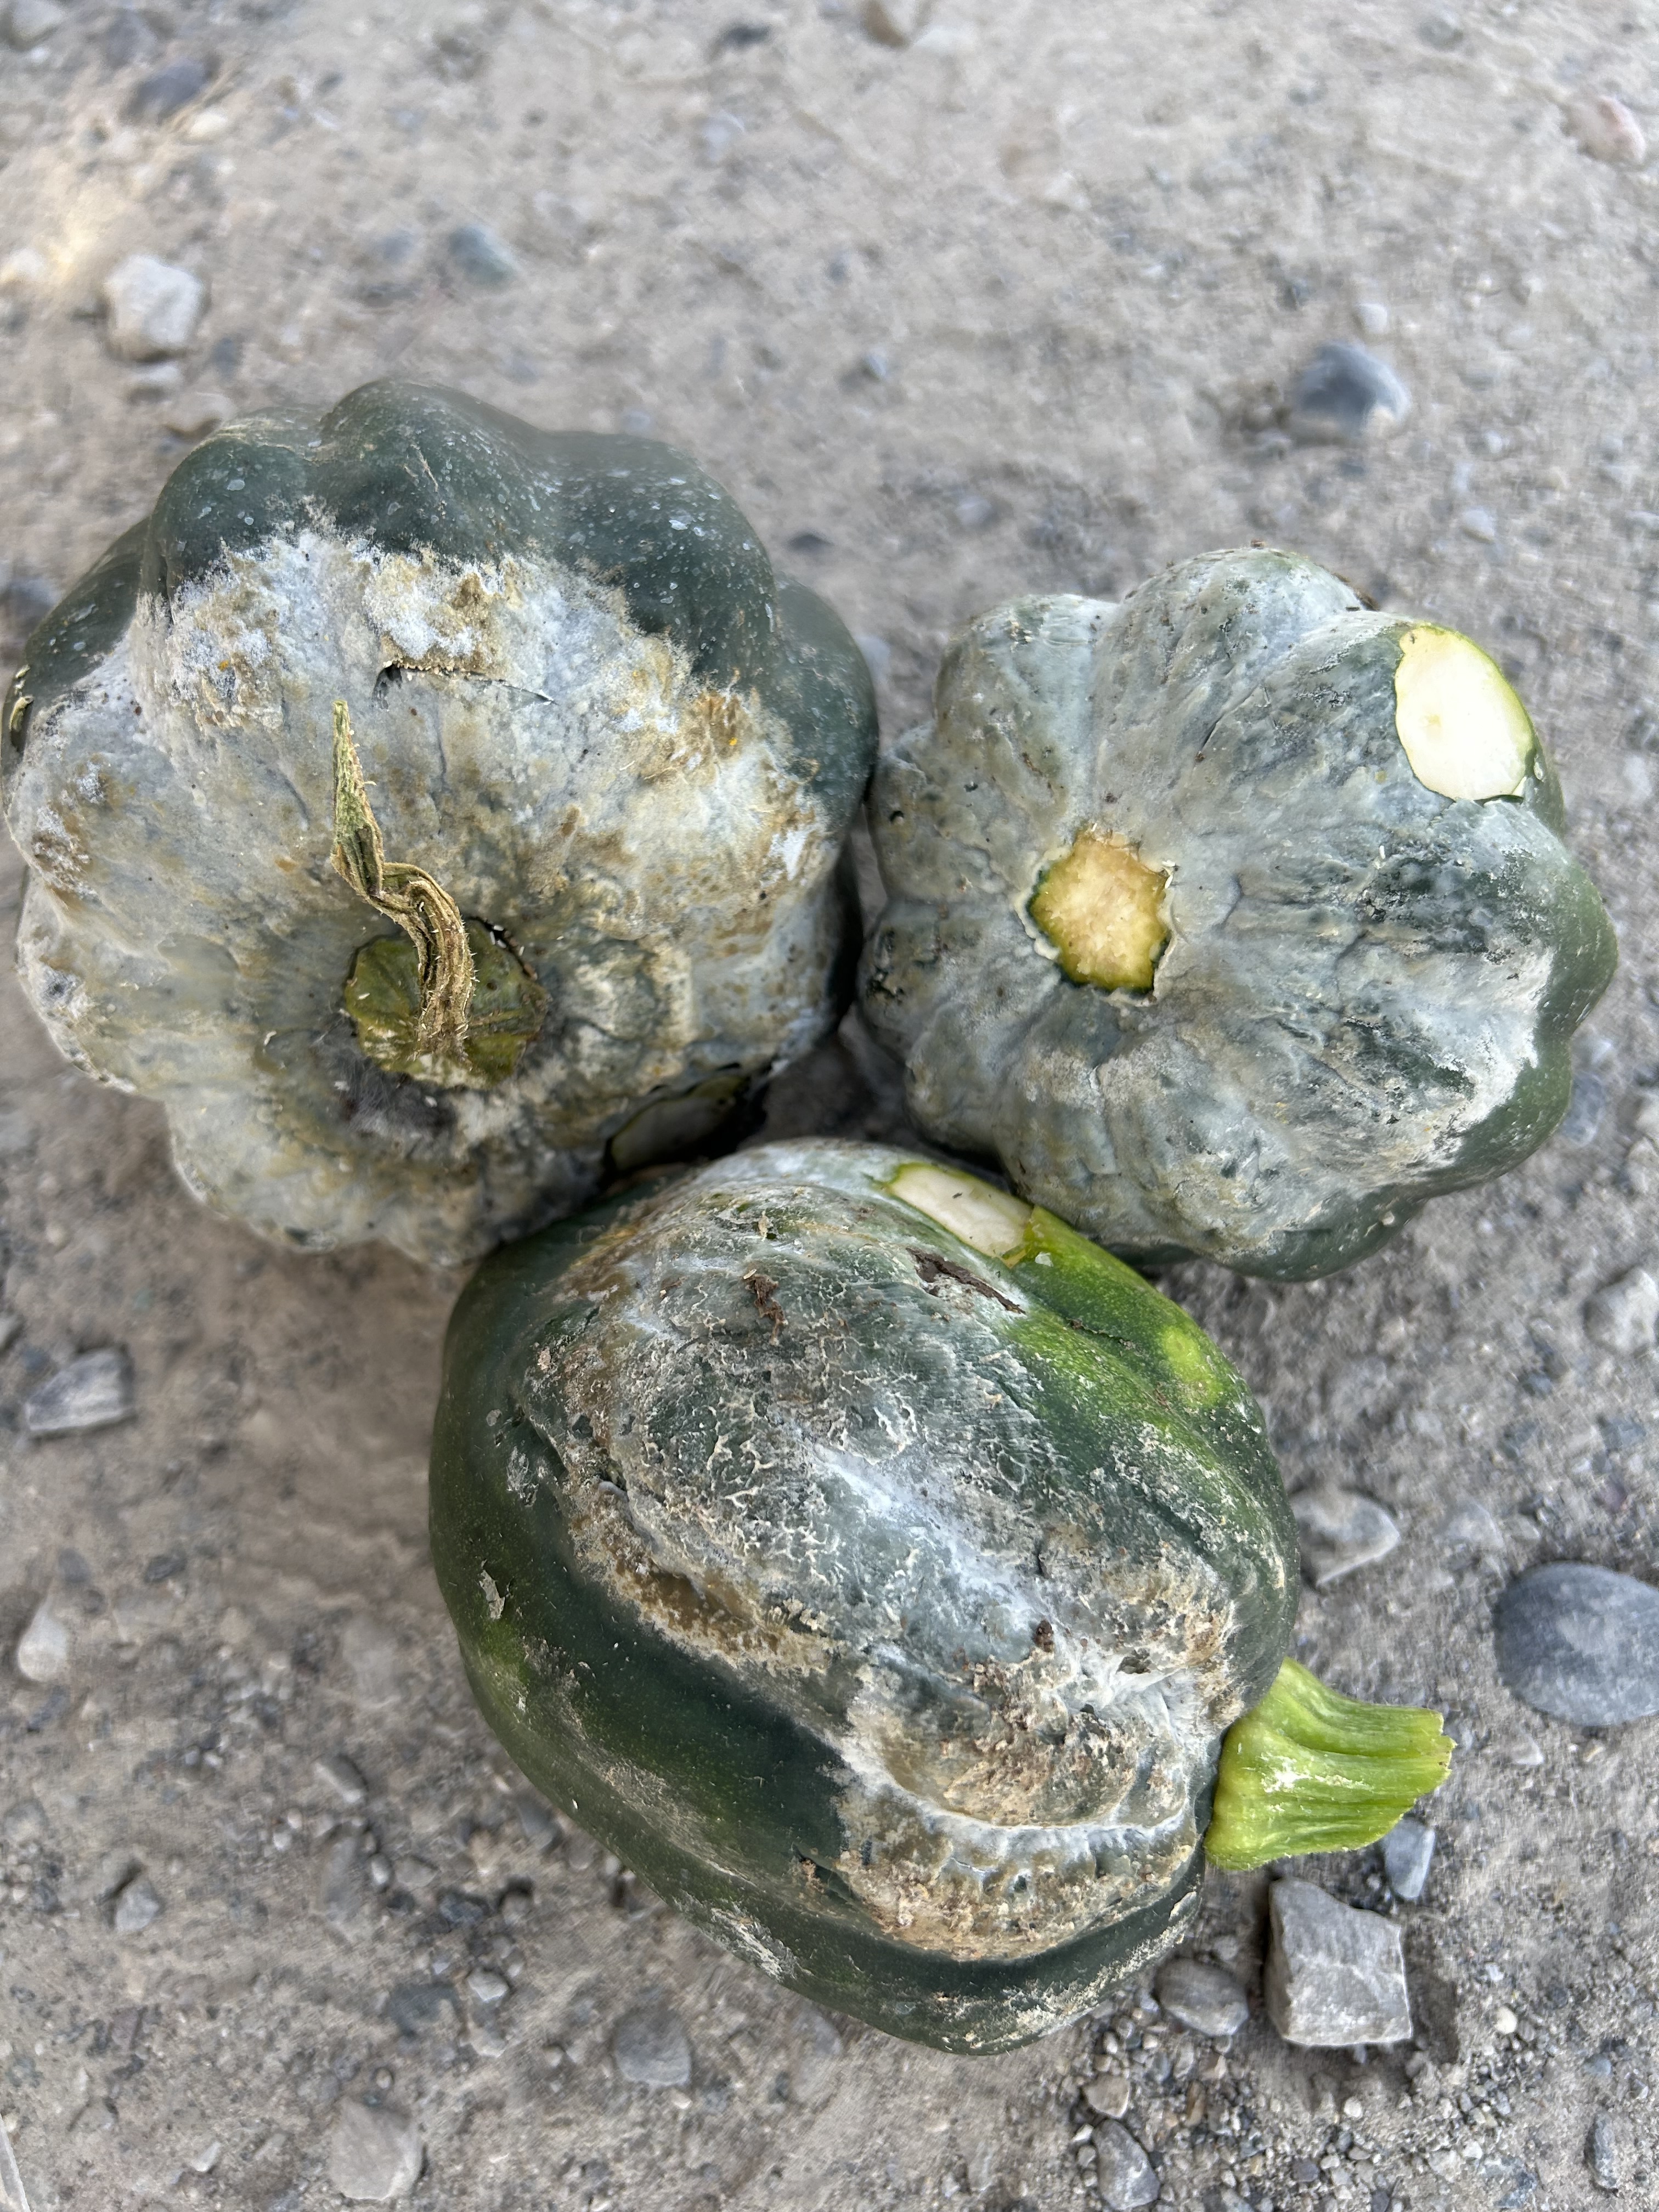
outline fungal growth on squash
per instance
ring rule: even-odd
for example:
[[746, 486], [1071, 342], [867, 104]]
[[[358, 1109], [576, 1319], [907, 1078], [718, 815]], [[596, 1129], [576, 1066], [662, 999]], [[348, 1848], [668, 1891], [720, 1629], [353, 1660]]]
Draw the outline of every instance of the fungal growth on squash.
[[904, 735], [878, 766], [870, 817], [889, 902], [864, 951], [861, 1001], [872, 1032], [904, 1066], [909, 1113], [933, 1140], [1000, 1163], [1018, 1192], [1127, 1255], [1154, 1263], [1194, 1253], [1269, 1277], [1318, 1276], [1377, 1249], [1436, 1194], [1483, 1182], [1516, 1165], [1548, 1136], [1567, 1108], [1571, 1033], [1612, 975], [1616, 942], [1595, 889], [1565, 847], [1559, 787], [1523, 707], [1490, 656], [1455, 632], [1366, 609], [1341, 580], [1296, 555], [1259, 548], [1200, 556], [1155, 576], [1118, 605], [1066, 595], [1021, 599], [975, 618], [951, 641], [938, 680], [933, 723]]
[[[787, 1985], [905, 2037], [966, 2052], [1002, 2049], [1061, 2026], [1170, 1946], [1191, 1923], [1224, 1737], [1281, 1682], [1298, 1589], [1295, 1531], [1256, 1406], [1221, 1354], [1180, 1309], [1053, 1216], [965, 1173], [881, 1147], [819, 1139], [766, 1146], [614, 1200], [493, 1255], [463, 1294], [452, 1322], [432, 1463], [431, 1552], [476, 1696], [492, 1728], [535, 1784], [699, 1925]], [[1302, 1850], [1281, 1768], [1234, 1786], [1229, 1835]], [[1372, 1810], [1420, 1788], [1420, 1760], [1372, 1793]]]
[[590, 1200], [607, 1173], [714, 1140], [760, 1085], [833, 1027], [848, 997], [855, 910], [843, 848], [875, 751], [875, 709], [865, 662], [831, 611], [774, 568], [733, 501], [683, 455], [647, 439], [545, 433], [453, 393], [389, 381], [363, 387], [321, 416], [277, 409], [224, 427], [179, 464], [149, 517], [117, 542], [33, 635], [0, 738], [5, 818], [30, 867], [17, 956], [26, 988], [62, 1049], [90, 1073], [163, 1103], [180, 1172], [199, 1196], [268, 1234], [316, 1248], [377, 1236], [421, 1259], [453, 1263]]

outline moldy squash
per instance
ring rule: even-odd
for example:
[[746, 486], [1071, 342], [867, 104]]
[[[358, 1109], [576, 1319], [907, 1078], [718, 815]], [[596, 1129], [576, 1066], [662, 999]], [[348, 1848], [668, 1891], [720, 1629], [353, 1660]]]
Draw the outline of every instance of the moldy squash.
[[1434, 1194], [1482, 1182], [1515, 1165], [1550, 1134], [1569, 1103], [1571, 1034], [1611, 978], [1616, 943], [1596, 890], [1565, 848], [1559, 784], [1522, 705], [1492, 659], [1455, 632], [1367, 610], [1343, 581], [1297, 555], [1263, 549], [1207, 554], [1162, 573], [1117, 605], [1066, 596], [1021, 599], [975, 619], [952, 641], [938, 682], [934, 722], [906, 736], [878, 766], [870, 813], [889, 902], [866, 950], [861, 1003], [874, 1033], [904, 1065], [911, 1114], [937, 1142], [1000, 1161], [1016, 1188], [1114, 1249], [1148, 1262], [1196, 1253], [1260, 1275], [1308, 1278], [1350, 1263], [1385, 1242]]
[[165, 1104], [179, 1170], [201, 1197], [269, 1234], [319, 1248], [377, 1236], [422, 1260], [454, 1263], [590, 1199], [606, 1172], [701, 1146], [757, 1084], [832, 1027], [849, 992], [851, 901], [843, 843], [873, 760], [876, 724], [867, 670], [841, 623], [808, 591], [777, 575], [732, 500], [680, 453], [637, 437], [546, 434], [456, 394], [390, 381], [362, 387], [323, 416], [277, 410], [225, 427], [179, 464], [149, 517], [113, 544], [30, 640], [3, 720], [4, 814], [31, 870], [18, 944], [23, 983], [63, 1050], [91, 1073]]
[[955, 1170], [883, 1147], [820, 1139], [770, 1144], [623, 1197], [492, 1255], [462, 1295], [452, 1322], [432, 1462], [431, 1549], [475, 1693], [493, 1729], [536, 1785], [699, 1925], [788, 1986], [904, 2037], [965, 2052], [1000, 2050], [1059, 2027], [1174, 1943], [1191, 1921], [1224, 1734], [1247, 1713], [1251, 1732], [1226, 1765], [1212, 1832], [1227, 1865], [1378, 1835], [1445, 1771], [1437, 1720], [1334, 1699], [1285, 1660], [1298, 1590], [1295, 1531], [1257, 1407], [1218, 1352], [1182, 1311], [1053, 1216]]

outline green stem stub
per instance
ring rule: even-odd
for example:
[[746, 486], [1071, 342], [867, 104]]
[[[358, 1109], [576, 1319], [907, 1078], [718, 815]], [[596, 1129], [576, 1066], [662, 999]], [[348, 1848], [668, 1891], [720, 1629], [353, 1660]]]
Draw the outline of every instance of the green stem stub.
[[1223, 1741], [1212, 1820], [1205, 1841], [1209, 1861], [1226, 1869], [1243, 1869], [1287, 1856], [1358, 1848], [1386, 1834], [1419, 1797], [1439, 1788], [1449, 1771], [1453, 1742], [1442, 1730], [1443, 1716], [1425, 1710], [1363, 1703], [1331, 1690], [1294, 1660], [1286, 1658], [1266, 1698], [1230, 1729]]
[[463, 917], [453, 898], [429, 873], [414, 864], [386, 860], [378, 823], [370, 807], [345, 702], [336, 700], [333, 711], [334, 868], [361, 897], [399, 926], [403, 937], [374, 939], [359, 949], [345, 982], [344, 1000], [363, 1053], [386, 1071], [441, 1086], [488, 1089], [509, 1079], [541, 1027], [549, 1006], [545, 992], [498, 932], [479, 921]]

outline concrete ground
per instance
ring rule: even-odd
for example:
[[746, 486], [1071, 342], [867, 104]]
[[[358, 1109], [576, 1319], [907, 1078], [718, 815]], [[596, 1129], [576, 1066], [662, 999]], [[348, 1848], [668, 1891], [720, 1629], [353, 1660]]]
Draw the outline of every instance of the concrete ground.
[[[471, 1709], [425, 1553], [422, 1459], [451, 1283], [373, 1249], [303, 1259], [204, 1215], [172, 1176], [159, 1114], [65, 1067], [9, 982], [0, 1011], [0, 1162], [5, 1188], [0, 1390], [0, 1646], [9, 1654], [44, 1598], [69, 1635], [58, 1674], [0, 1680], [0, 2107], [35, 2212], [177, 2201], [287, 2211], [339, 2203], [331, 2170], [453, 2212], [1097, 2205], [1079, 2091], [1100, 2070], [1174, 2207], [1565, 2208], [1659, 2195], [1654, 2100], [1659, 1723], [1596, 1735], [1529, 1713], [1495, 1679], [1489, 1604], [1515, 1571], [1545, 1557], [1656, 1569], [1655, 1355], [1612, 1356], [1583, 1334], [1586, 1297], [1659, 1246], [1659, 991], [1650, 819], [1659, 758], [1659, 483], [1655, 465], [1659, 185], [1626, 123], [1659, 132], [1659, 70], [1649, 0], [1267, 10], [1243, 4], [771, 0], [103, 3], [12, 0], [0, 137], [0, 538], [10, 636], [149, 502], [190, 440], [226, 410], [327, 398], [389, 371], [458, 386], [549, 426], [649, 428], [691, 449], [866, 643], [890, 734], [919, 715], [951, 627], [1021, 588], [1113, 592], [1184, 553], [1258, 537], [1307, 550], [1380, 599], [1470, 630], [1510, 667], [1563, 770], [1574, 836], [1620, 927], [1622, 969], [1585, 1032], [1570, 1127], [1502, 1186], [1441, 1203], [1385, 1255], [1331, 1282], [1281, 1290], [1193, 1267], [1171, 1282], [1264, 1396], [1290, 1485], [1340, 1479], [1382, 1502], [1404, 1530], [1396, 1551], [1303, 1603], [1299, 1652], [1346, 1689], [1443, 1703], [1460, 1746], [1421, 1901], [1390, 1901], [1374, 1850], [1310, 1867], [1334, 1893], [1400, 1919], [1418, 2039], [1358, 2058], [1281, 2044], [1259, 2008], [1228, 2048], [1179, 2033], [1139, 2002], [1006, 2058], [952, 2061], [812, 2012], [685, 1928], [526, 1793]], [[1415, 404], [1396, 435], [1343, 449], [1284, 435], [1285, 395], [1322, 343], [1360, 337], [1400, 374]], [[116, 357], [100, 287], [133, 252], [197, 272], [208, 301], [175, 370]], [[30, 1442], [21, 1401], [76, 1352], [118, 1344], [136, 1366], [137, 1418], [86, 1437]], [[1258, 1990], [1265, 1877], [1211, 1878], [1196, 1948]], [[880, 1127], [885, 1107], [834, 1054], [778, 1102], [779, 1122]], [[641, 2039], [666, 2053], [656, 2086], [627, 2078]]]

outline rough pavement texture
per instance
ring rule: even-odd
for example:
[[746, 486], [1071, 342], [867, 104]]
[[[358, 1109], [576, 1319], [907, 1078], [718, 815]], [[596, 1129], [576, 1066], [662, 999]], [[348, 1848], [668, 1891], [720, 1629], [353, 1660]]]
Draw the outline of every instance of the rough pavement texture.
[[[5, 634], [152, 501], [199, 394], [313, 404], [383, 370], [454, 382], [550, 426], [642, 427], [686, 444], [870, 644], [890, 735], [919, 714], [948, 628], [1021, 588], [1110, 593], [1194, 550], [1260, 537], [1304, 550], [1383, 601], [1467, 628], [1504, 657], [1558, 757], [1573, 831], [1620, 923], [1625, 965], [1584, 1038], [1570, 1129], [1501, 1188], [1438, 1204], [1393, 1250], [1329, 1284], [1279, 1289], [1191, 1267], [1170, 1281], [1267, 1400], [1288, 1480], [1359, 1488], [1401, 1525], [1397, 1549], [1304, 1601], [1298, 1655], [1349, 1692], [1445, 1702], [1460, 1745], [1422, 1899], [1393, 1901], [1376, 1850], [1300, 1867], [1342, 1899], [1399, 1917], [1417, 2041], [1356, 2060], [1281, 2045], [1259, 2008], [1266, 1877], [1212, 1879], [1194, 1951], [1239, 1977], [1255, 2009], [1225, 2051], [1141, 2004], [1005, 2059], [944, 2060], [813, 2015], [686, 1930], [523, 1794], [471, 1711], [423, 1553], [422, 1452], [450, 1285], [380, 1253], [291, 1258], [204, 1217], [172, 1180], [155, 1114], [65, 1069], [11, 993], [0, 1016], [0, 1165], [8, 1187], [0, 1364], [0, 2102], [38, 2212], [180, 2201], [289, 2211], [338, 2204], [326, 2168], [343, 2102], [409, 2115], [425, 2152], [411, 2201], [459, 2212], [1097, 2205], [1095, 2117], [1121, 2118], [1177, 2207], [1577, 2207], [1655, 2194], [1656, 1721], [1593, 1733], [1522, 1708], [1497, 1680], [1489, 1607], [1509, 1577], [1552, 1558], [1659, 1571], [1651, 1327], [1620, 1351], [1583, 1328], [1594, 1292], [1659, 1261], [1659, 966], [1650, 823], [1659, 767], [1659, 500], [1653, 458], [1659, 167], [1591, 157], [1567, 129], [1572, 106], [1615, 97], [1657, 137], [1659, 78], [1643, 11], [1604, 2], [1352, 9], [1311, 21], [1210, 5], [890, 7], [905, 46], [872, 38], [855, 5], [204, 4], [140, 12], [84, 0], [7, 66], [0, 447]], [[1291, 441], [1281, 413], [1321, 345], [1359, 337], [1411, 389], [1404, 426], [1351, 449]], [[210, 304], [185, 357], [139, 367], [114, 358], [96, 316], [104, 278], [132, 252], [202, 276]], [[140, 1410], [124, 1427], [29, 1442], [22, 1401], [78, 1352], [127, 1347]], [[684, 2087], [630, 2083], [615, 2066], [619, 2020], [672, 2010], [692, 2051]], [[780, 1109], [872, 1134], [879, 1123], [834, 1054]], [[30, 1683], [9, 1656], [46, 1596], [70, 1640], [63, 1675]], [[160, 119], [143, 82], [194, 58], [204, 90]], [[165, 1909], [131, 1935], [112, 1923], [136, 1881]], [[368, 1788], [355, 1808], [317, 1765], [342, 1755]], [[469, 1984], [481, 1967], [512, 1990], [485, 2005]]]

